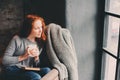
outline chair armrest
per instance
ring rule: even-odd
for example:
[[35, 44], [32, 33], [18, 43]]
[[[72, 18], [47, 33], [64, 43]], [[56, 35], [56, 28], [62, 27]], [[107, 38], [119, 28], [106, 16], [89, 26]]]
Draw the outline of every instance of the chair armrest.
[[52, 69], [51, 71], [41, 78], [41, 80], [59, 80], [58, 77], [58, 70], [56, 69]]

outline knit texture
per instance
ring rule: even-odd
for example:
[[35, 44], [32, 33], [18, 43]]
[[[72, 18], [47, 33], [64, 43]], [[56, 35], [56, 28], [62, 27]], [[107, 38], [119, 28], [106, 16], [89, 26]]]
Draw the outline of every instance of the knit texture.
[[71, 35], [68, 29], [62, 28], [60, 27], [62, 26], [52, 23], [47, 26], [48, 27], [47, 30], [47, 41], [46, 48], [49, 59], [54, 68], [58, 69], [59, 73], [59, 80], [78, 80], [78, 68], [77, 61], [76, 52], [74, 46], [73, 40]]

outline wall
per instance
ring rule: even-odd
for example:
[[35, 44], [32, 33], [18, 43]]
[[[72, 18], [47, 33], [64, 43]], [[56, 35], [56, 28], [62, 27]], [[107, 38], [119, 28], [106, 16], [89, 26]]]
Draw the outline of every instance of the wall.
[[102, 2], [103, 4], [104, 0], [101, 1], [101, 3], [97, 0], [66, 0], [66, 24], [67, 28], [71, 31], [71, 34], [73, 37], [76, 49], [78, 60], [79, 78], [79, 80], [100, 80], [101, 56], [102, 37], [103, 23], [102, 18], [103, 20], [103, 14], [102, 14], [104, 5], [103, 7]]
[[0, 0], [0, 56], [3, 55], [5, 49], [8, 44], [9, 40], [13, 37], [11, 36], [15, 34], [13, 33], [16, 33], [21, 25], [21, 23], [23, 19], [23, 2], [20, 0]]
[[0, 3], [0, 18], [1, 16], [0, 21], [1, 25], [0, 26], [0, 30], [11, 28], [19, 26], [22, 18], [23, 18], [23, 6], [22, 1], [12, 0], [1, 0]]
[[24, 10], [25, 14], [27, 14], [31, 13], [39, 15], [45, 19], [46, 24], [52, 23], [56, 23], [64, 27], [65, 27], [65, 0], [34, 0], [36, 1], [32, 0], [24, 0]]

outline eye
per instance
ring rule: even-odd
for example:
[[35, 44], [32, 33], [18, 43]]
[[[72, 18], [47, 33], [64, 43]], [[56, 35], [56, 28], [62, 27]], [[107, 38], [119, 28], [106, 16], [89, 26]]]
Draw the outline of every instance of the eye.
[[35, 30], [42, 30], [42, 27], [41, 27], [37, 26], [39, 27], [34, 27]]
[[40, 28], [37, 27], [32, 28], [36, 30]]
[[34, 27], [35, 30], [39, 28], [35, 27]]

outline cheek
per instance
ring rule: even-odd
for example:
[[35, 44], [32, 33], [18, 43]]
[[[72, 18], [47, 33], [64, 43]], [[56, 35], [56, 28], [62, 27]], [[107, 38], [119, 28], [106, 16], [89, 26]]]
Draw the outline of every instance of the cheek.
[[33, 33], [37, 34], [42, 34], [42, 30], [38, 30]]
[[41, 32], [37, 30], [38, 31], [33, 32], [36, 34], [39, 34]]
[[31, 33], [32, 35], [36, 35], [38, 32], [39, 31], [32, 30]]

